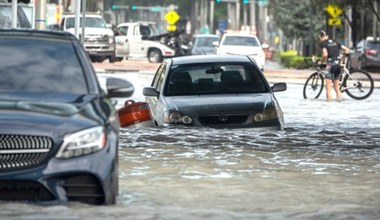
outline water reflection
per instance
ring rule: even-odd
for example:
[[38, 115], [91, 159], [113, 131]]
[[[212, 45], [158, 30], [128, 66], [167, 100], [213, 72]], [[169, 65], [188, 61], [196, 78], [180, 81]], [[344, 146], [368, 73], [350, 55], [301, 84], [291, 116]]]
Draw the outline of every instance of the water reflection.
[[238, 129], [233, 130], [217, 129], [175, 129], [153, 128], [137, 129], [123, 128], [121, 133], [120, 166], [120, 193], [117, 205], [106, 207], [91, 206], [75, 203], [59, 206], [41, 206], [7, 203], [0, 203], [0, 216], [9, 219], [186, 219], [380, 219], [380, 118], [378, 108], [380, 93], [376, 90], [369, 100], [358, 101], [348, 98], [341, 102], [327, 102], [323, 100], [304, 100], [301, 96], [302, 87], [298, 85], [289, 85], [288, 91], [276, 94], [284, 111], [286, 123], [285, 131], [273, 131]]

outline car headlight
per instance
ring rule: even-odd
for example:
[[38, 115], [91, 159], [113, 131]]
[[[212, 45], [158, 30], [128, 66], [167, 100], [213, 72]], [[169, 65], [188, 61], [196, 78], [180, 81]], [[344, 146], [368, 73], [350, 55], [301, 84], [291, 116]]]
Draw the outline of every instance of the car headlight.
[[109, 44], [113, 44], [115, 41], [113, 36], [111, 34], [109, 37], [108, 35], [108, 40]]
[[253, 120], [256, 122], [260, 122], [272, 120], [280, 118], [279, 117], [278, 112], [276, 108], [275, 107], [271, 107], [264, 110], [263, 112], [257, 113], [254, 115]]
[[96, 127], [84, 130], [71, 134], [65, 136], [61, 147], [59, 151], [56, 156], [58, 158], [70, 158], [77, 157], [92, 153], [100, 150], [104, 148], [106, 143], [106, 135], [103, 127], [98, 126], [100, 127]]
[[168, 124], [183, 124], [188, 125], [192, 124], [193, 121], [191, 117], [186, 115], [182, 115], [182, 114], [176, 111], [172, 112], [168, 112], [170, 111], [166, 112], [165, 113], [164, 118], [164, 122]]

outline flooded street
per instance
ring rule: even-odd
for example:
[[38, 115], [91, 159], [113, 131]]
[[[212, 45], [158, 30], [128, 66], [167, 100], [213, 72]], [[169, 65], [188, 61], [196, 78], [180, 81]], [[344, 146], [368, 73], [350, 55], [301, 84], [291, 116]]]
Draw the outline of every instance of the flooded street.
[[[62, 205], [46, 206], [0, 202], [0, 215], [2, 219], [131, 219], [135, 220], [156, 219], [321, 219], [380, 219], [380, 93], [377, 87], [367, 100], [357, 101], [345, 95], [346, 100], [327, 102], [323, 93], [319, 100], [304, 100], [302, 96], [302, 85], [288, 83], [288, 91], [275, 93], [285, 114], [285, 131], [272, 131], [244, 129], [233, 130], [204, 128], [200, 129], [126, 128], [121, 131], [119, 166], [119, 191], [118, 204], [114, 206], [93, 206], [75, 203]], [[131, 74], [124, 76], [136, 85], [135, 95], [131, 98], [137, 101], [144, 101], [141, 93], [142, 87], [149, 86], [151, 74]], [[121, 99], [117, 101], [120, 108], [125, 100]]]

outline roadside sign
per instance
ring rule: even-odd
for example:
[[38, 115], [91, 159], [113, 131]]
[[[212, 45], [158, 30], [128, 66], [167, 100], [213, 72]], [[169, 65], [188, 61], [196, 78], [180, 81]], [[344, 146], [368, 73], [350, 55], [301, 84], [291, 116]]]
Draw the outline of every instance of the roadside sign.
[[180, 18], [180, 16], [173, 10], [172, 10], [168, 12], [164, 17], [167, 22], [171, 25], [175, 24]]
[[338, 26], [342, 25], [342, 23], [341, 19], [337, 18], [331, 18], [329, 19], [328, 20], [328, 25], [331, 26]]
[[168, 31], [176, 31], [176, 25], [168, 25], [167, 28]]
[[343, 12], [342, 9], [335, 5], [328, 4], [330, 5], [327, 5], [325, 9], [326, 9], [326, 11], [330, 14], [332, 18], [336, 18], [337, 17]]

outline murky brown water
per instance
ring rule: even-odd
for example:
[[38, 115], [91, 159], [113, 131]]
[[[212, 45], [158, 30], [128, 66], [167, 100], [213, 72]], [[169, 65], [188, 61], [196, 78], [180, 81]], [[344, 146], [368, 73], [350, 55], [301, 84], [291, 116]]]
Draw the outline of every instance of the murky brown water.
[[[347, 97], [345, 101], [328, 103], [324, 99], [312, 101], [302, 99], [302, 87], [298, 85], [289, 85], [288, 91], [276, 94], [285, 113], [286, 127], [284, 131], [271, 132], [251, 130], [179, 129], [148, 128], [142, 129], [123, 129], [121, 134], [120, 167], [120, 193], [117, 206], [92, 206], [75, 203], [65, 205], [43, 206], [12, 203], [0, 203], [0, 219], [195, 219], [376, 219], [380, 219], [380, 117], [379, 108], [380, 94], [377, 89], [369, 99], [361, 101], [353, 100]], [[142, 96], [134, 96], [138, 100]]]

